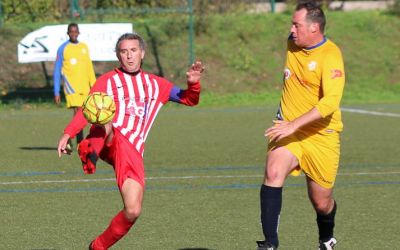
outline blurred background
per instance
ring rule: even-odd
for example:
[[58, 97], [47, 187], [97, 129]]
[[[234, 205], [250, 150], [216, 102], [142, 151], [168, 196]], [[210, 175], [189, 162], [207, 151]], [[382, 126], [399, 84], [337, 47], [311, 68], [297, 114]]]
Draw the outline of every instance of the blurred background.
[[[285, 56], [285, 41], [289, 33], [291, 13], [297, 1], [249, 0], [120, 0], [72, 0], [68, 1], [32, 0], [0, 0], [0, 101], [4, 104], [18, 102], [47, 102], [52, 99], [52, 78], [53, 62], [17, 63], [17, 45], [26, 34], [47, 25], [66, 24], [72, 22], [81, 23], [132, 23], [134, 31], [142, 35], [148, 43], [147, 55], [143, 66], [145, 70], [165, 77], [178, 85], [185, 83], [185, 72], [189, 64], [196, 58], [203, 60], [207, 68], [204, 80], [205, 95], [222, 97], [228, 95], [245, 95], [244, 99], [254, 95], [278, 95], [281, 88], [281, 81]], [[326, 35], [341, 47], [345, 60], [347, 82], [344, 101], [353, 102], [396, 102], [400, 93], [400, 55], [398, 51], [400, 38], [400, 0], [380, 1], [321, 1], [320, 2], [326, 11], [327, 21]], [[94, 62], [96, 75], [100, 75], [117, 66], [117, 62]]]

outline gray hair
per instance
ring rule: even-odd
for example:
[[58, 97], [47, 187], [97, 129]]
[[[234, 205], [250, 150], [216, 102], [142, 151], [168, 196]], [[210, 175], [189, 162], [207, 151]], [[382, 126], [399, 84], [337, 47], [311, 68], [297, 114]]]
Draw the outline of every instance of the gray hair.
[[121, 35], [118, 40], [116, 44], [115, 51], [118, 55], [118, 53], [120, 49], [120, 45], [122, 41], [127, 40], [137, 40], [139, 41], [139, 45], [142, 50], [144, 50], [146, 49], [146, 45], [144, 40], [139, 34], [135, 33], [126, 33], [122, 35]]

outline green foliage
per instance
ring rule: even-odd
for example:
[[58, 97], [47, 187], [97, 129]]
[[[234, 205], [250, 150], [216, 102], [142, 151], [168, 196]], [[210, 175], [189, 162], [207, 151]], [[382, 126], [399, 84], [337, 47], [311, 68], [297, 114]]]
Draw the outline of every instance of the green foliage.
[[7, 23], [22, 23], [44, 21], [53, 21], [58, 17], [54, 14], [58, 12], [56, 12], [56, 4], [54, 1], [42, 0], [33, 0], [29, 1], [25, 0], [1, 0], [4, 22]]
[[100, 9], [101, 8], [105, 9], [110, 8], [121, 8], [144, 7], [168, 7], [176, 5], [185, 5], [187, 1], [183, 0], [161, 0], [163, 1], [157, 0], [88, 0], [84, 1], [80, 1], [87, 7], [92, 8], [96, 8]]
[[[280, 93], [282, 84], [282, 71], [285, 59], [286, 40], [289, 32], [291, 16], [284, 13], [271, 15], [267, 14], [250, 14], [242, 12], [227, 14], [206, 14], [201, 21], [199, 16], [195, 16], [197, 35], [195, 39], [195, 54], [197, 58], [203, 60], [206, 66], [203, 83], [203, 92], [220, 95], [244, 93]], [[346, 73], [345, 102], [396, 102], [400, 93], [400, 53], [393, 53], [399, 49], [400, 31], [392, 27], [400, 27], [400, 19], [393, 15], [377, 11], [351, 12], [336, 12], [327, 12], [327, 36], [340, 46], [344, 56]], [[144, 63], [144, 70], [158, 74], [162, 72], [166, 78], [183, 87], [185, 86], [185, 74], [188, 64], [188, 46], [187, 15], [150, 15], [129, 19], [116, 19], [121, 22], [133, 22], [134, 30], [143, 35], [148, 44], [148, 49]], [[5, 95], [1, 99], [11, 95], [16, 89], [28, 90], [32, 88], [42, 88], [46, 86], [42, 65], [38, 63], [26, 64], [17, 64], [16, 43], [27, 33], [47, 23], [35, 23], [20, 25], [7, 25], [0, 29], [0, 54], [9, 61], [0, 60], [0, 91]], [[95, 70], [97, 74], [102, 74], [116, 66], [116, 62], [99, 63], [95, 61]], [[45, 65], [50, 75], [54, 65], [48, 61]], [[200, 21], [203, 29], [199, 31]], [[158, 56], [159, 64], [155, 61]]]
[[[1, 3], [3, 8], [4, 22], [5, 24], [45, 21], [49, 22], [56, 21], [67, 21], [71, 19], [80, 20], [102, 21], [111, 18], [134, 18], [152, 13], [179, 12], [187, 12], [188, 8], [188, 0], [74, 0], [68, 1], [58, 0], [54, 1], [50, 0], [3, 0]], [[207, 14], [214, 13], [239, 12], [244, 10], [250, 6], [249, 3], [253, 3], [255, 0], [235, 0], [231, 1], [221, 0], [210, 1], [206, 0], [201, 0], [197, 1], [193, 1], [194, 10], [197, 15], [202, 17]]]
[[400, 16], [400, 0], [393, 0], [393, 4], [390, 9], [392, 13], [398, 16]]

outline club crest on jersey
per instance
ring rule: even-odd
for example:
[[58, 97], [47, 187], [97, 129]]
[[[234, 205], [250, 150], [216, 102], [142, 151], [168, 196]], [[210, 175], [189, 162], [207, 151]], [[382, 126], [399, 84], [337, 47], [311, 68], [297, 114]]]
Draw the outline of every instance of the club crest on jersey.
[[75, 58], [70, 58], [70, 64], [73, 65], [77, 64], [77, 59]]
[[142, 118], [144, 118], [145, 114], [145, 104], [144, 100], [138, 99], [130, 99], [127, 105], [126, 111], [126, 115], [127, 114], [132, 117], [136, 116]]
[[317, 66], [317, 62], [313, 61], [311, 61], [308, 65], [308, 69], [311, 71], [315, 71], [315, 70]]
[[286, 80], [290, 78], [291, 74], [290, 70], [287, 68], [285, 68], [284, 73], [284, 79]]
[[343, 74], [341, 70], [337, 69], [333, 69], [332, 71], [331, 69], [331, 79], [339, 78], [343, 76]]

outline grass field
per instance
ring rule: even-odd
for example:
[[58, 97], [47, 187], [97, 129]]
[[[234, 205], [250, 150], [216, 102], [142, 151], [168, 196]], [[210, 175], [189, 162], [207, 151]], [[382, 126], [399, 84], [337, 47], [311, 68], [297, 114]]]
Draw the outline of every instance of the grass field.
[[[259, 220], [259, 188], [262, 178], [266, 143], [263, 134], [264, 129], [269, 125], [276, 107], [272, 106], [182, 108], [171, 106], [162, 111], [150, 134], [145, 153], [145, 164], [147, 171], [147, 185], [142, 216], [126, 237], [112, 249], [231, 250], [242, 250], [255, 249], [255, 240], [262, 238]], [[59, 159], [56, 152], [56, 144], [64, 126], [70, 119], [71, 113], [63, 108], [40, 107], [35, 109], [3, 110], [0, 114], [0, 195], [1, 249], [86, 249], [89, 242], [107, 226], [110, 220], [121, 208], [121, 201], [115, 185], [111, 167], [103, 163], [98, 166], [98, 172], [91, 176], [83, 174], [76, 152], [71, 156]], [[335, 191], [338, 207], [336, 233], [339, 243], [336, 249], [398, 249], [400, 218], [398, 214], [400, 191], [400, 156], [399, 138], [400, 104], [346, 106], [343, 115], [345, 129], [342, 135], [342, 160]], [[307, 198], [304, 177], [289, 177], [284, 188], [284, 202], [280, 227], [281, 249], [316, 249], [317, 233], [314, 214]]]

